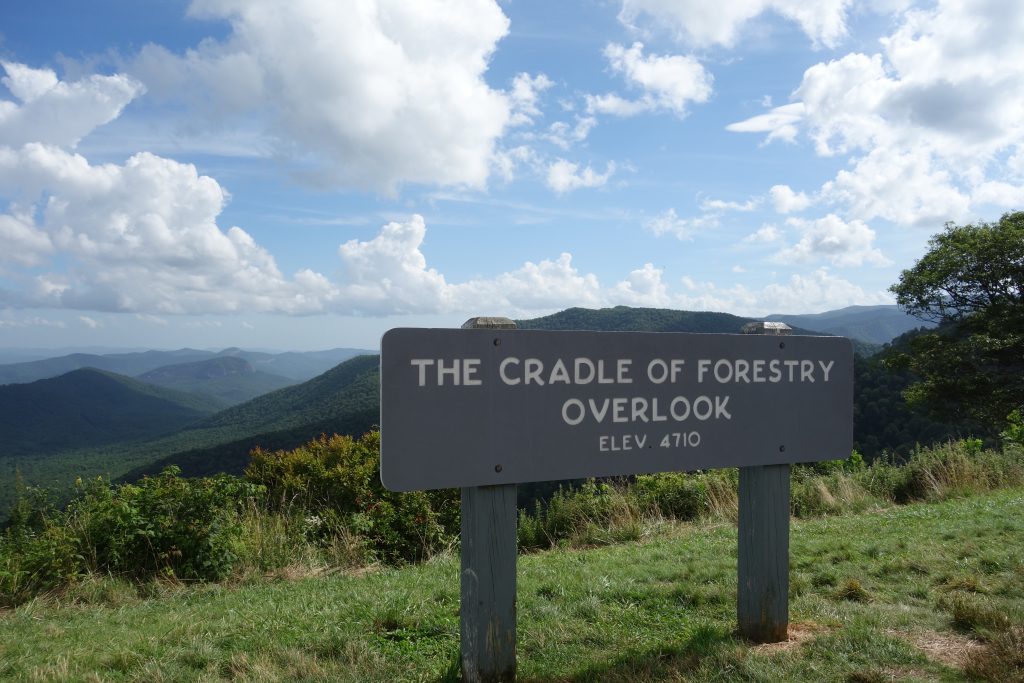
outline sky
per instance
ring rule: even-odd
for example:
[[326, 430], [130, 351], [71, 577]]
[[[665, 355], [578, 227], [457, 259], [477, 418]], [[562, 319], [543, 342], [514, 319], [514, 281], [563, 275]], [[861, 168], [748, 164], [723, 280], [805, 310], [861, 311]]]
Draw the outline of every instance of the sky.
[[350, 0], [4, 0], [0, 7], [0, 347], [374, 348], [391, 327], [453, 327], [478, 314], [530, 318], [571, 307], [648, 306], [760, 316], [894, 302], [888, 290], [947, 222], [993, 221], [1024, 206], [1024, 7], [1018, 0], [945, 1], [756, 0]]

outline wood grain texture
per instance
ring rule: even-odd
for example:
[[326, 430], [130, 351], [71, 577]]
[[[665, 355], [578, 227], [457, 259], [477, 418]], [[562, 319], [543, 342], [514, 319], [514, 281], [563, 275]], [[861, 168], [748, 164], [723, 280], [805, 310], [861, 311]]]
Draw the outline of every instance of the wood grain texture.
[[743, 637], [756, 642], [780, 642], [788, 639], [789, 532], [790, 464], [739, 468], [738, 590], [737, 608], [739, 631]]
[[[461, 488], [460, 659], [463, 680], [469, 683], [486, 683], [516, 681], [516, 623], [517, 493], [516, 484]], [[507, 318], [481, 317], [468, 320], [462, 327], [470, 329], [515, 329], [515, 323]]]
[[461, 519], [461, 616], [460, 623], [462, 672], [464, 681], [514, 681], [516, 673], [516, 537], [517, 526], [516, 485], [462, 488]]

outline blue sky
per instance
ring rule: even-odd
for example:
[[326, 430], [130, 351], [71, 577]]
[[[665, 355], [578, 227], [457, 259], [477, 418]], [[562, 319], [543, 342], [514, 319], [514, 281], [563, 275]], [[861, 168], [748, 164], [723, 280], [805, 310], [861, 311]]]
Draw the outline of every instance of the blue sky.
[[573, 306], [654, 306], [752, 315], [816, 312], [856, 304], [891, 303], [887, 289], [946, 222], [991, 221], [1024, 205], [1024, 9], [1016, 0], [959, 2], [736, 0], [713, 3], [646, 0], [540, 2], [479, 0], [248, 1], [244, 0], [43, 2], [6, 0], [0, 17], [0, 346], [249, 347], [295, 349], [377, 345], [382, 331], [395, 326], [453, 326], [474, 315], [533, 317]]

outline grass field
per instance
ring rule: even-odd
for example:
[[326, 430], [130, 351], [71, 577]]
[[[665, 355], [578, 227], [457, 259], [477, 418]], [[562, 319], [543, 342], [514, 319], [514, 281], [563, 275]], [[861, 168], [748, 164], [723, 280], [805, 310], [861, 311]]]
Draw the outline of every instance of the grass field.
[[[731, 523], [648, 524], [639, 542], [578, 550], [563, 549], [520, 556], [518, 582], [518, 677], [524, 681], [899, 681], [1024, 680], [1024, 490], [1016, 489], [938, 503], [901, 506], [860, 514], [792, 522], [790, 642], [756, 647], [735, 638], [736, 531]], [[443, 554], [428, 563], [412, 567], [197, 587], [151, 583], [138, 587], [112, 578], [87, 581], [63, 595], [37, 599], [16, 609], [0, 612], [0, 679], [34, 681], [299, 681], [429, 681], [450, 679], [458, 651], [458, 557]]]

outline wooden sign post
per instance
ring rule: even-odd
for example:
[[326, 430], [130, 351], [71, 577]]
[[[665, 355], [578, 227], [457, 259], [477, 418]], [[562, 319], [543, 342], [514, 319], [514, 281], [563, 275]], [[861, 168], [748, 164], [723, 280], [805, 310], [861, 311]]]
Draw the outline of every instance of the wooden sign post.
[[[784, 463], [739, 468], [738, 513], [738, 561], [737, 612], [739, 633], [747, 639], [762, 643], [788, 640], [789, 529], [790, 513], [790, 464]], [[750, 323], [743, 329], [746, 334], [788, 335], [791, 331], [788, 325], [778, 323]], [[785, 453], [785, 444], [764, 443], [764, 447]]]
[[789, 327], [774, 323], [754, 323], [753, 335], [519, 330], [506, 318], [473, 318], [460, 329], [392, 329], [383, 336], [381, 350], [381, 481], [392, 491], [461, 487], [461, 670], [464, 681], [514, 681], [516, 674], [516, 485], [520, 483], [731, 467], [740, 467], [737, 612], [740, 634], [759, 642], [786, 640], [788, 627], [789, 463], [848, 458], [852, 447], [853, 352], [850, 340], [837, 337], [783, 336]]
[[[469, 682], [514, 681], [516, 677], [516, 626], [517, 484], [489, 485], [461, 488], [460, 659], [463, 680]], [[516, 329], [515, 323], [507, 318], [473, 318], [463, 324], [463, 329]], [[496, 470], [502, 470], [502, 463], [494, 463]], [[487, 449], [487, 444], [480, 444], [481, 449]]]

